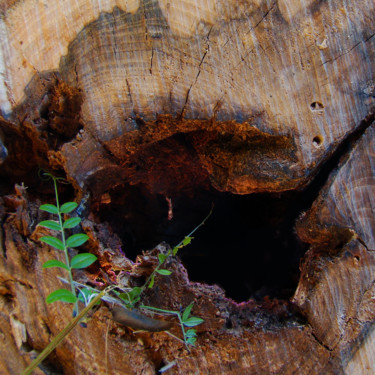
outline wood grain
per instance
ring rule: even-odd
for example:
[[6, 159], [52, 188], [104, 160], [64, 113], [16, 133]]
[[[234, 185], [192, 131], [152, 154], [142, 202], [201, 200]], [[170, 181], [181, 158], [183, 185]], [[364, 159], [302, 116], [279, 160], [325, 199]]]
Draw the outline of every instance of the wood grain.
[[374, 366], [367, 361], [367, 354], [369, 349], [368, 342], [372, 340], [372, 324], [374, 317], [374, 283], [375, 279], [374, 226], [375, 207], [374, 202], [375, 182], [374, 163], [375, 129], [372, 124], [355, 144], [332, 175], [309, 211], [303, 215], [297, 225], [297, 232], [304, 241], [312, 244], [301, 265], [301, 279], [293, 300], [304, 311], [317, 339], [330, 350], [342, 352], [342, 360], [346, 368], [346, 373], [350, 374], [354, 368], [361, 373], [369, 374], [374, 371]]
[[[177, 308], [196, 300], [194, 313], [205, 318], [205, 324], [199, 328], [197, 346], [190, 355], [181, 343], [161, 333], [135, 334], [114, 324], [105, 306], [94, 315], [87, 329], [77, 328], [45, 365], [54, 371], [75, 374], [152, 374], [164, 364], [176, 360], [172, 373], [233, 374], [331, 374], [374, 373], [373, 335], [375, 280], [374, 128], [368, 116], [375, 109], [375, 3], [371, 0], [350, 1], [192, 0], [65, 1], [5, 0], [0, 3], [0, 122], [9, 156], [0, 167], [1, 186], [26, 180], [34, 189], [37, 167], [63, 168], [78, 194], [90, 189], [94, 204], [110, 198], [110, 189], [141, 183], [153, 194], [176, 194], [211, 184], [215, 189], [240, 194], [301, 189], [308, 184], [345, 138], [349, 142], [348, 149], [309, 210], [302, 214], [296, 228], [297, 235], [311, 246], [302, 261], [300, 281], [292, 302], [302, 316], [298, 315], [288, 301], [246, 301], [239, 305], [226, 298], [220, 287], [189, 282], [185, 269], [175, 261], [171, 281], [157, 279], [158, 296], [147, 296], [150, 303]], [[26, 365], [69, 320], [70, 308], [63, 304], [45, 305], [44, 298], [57, 284], [40, 265], [58, 254], [39, 244], [37, 202], [17, 186], [16, 192], [0, 198], [1, 243], [0, 266], [0, 347], [6, 361], [0, 361], [0, 373], [19, 374]], [[101, 267], [108, 272], [132, 270], [133, 265], [120, 250], [119, 240], [103, 227], [88, 220], [83, 227], [90, 236], [91, 249], [100, 257]], [[350, 134], [362, 128], [366, 117], [368, 129], [355, 140]], [[121, 265], [115, 265], [115, 259], [123, 259]]]
[[[215, 129], [215, 121], [233, 121], [237, 124], [247, 123], [268, 135], [292, 137], [295, 147], [295, 159], [281, 162], [274, 157], [264, 157], [256, 168], [252, 168], [251, 150], [237, 158], [237, 176], [226, 170], [227, 180], [213, 172], [213, 162], [204, 165], [212, 175], [214, 181], [223, 180], [218, 188], [243, 194], [261, 190], [271, 191], [270, 183], [265, 188], [254, 183], [263, 179], [261, 169], [272, 163], [277, 174], [282, 169], [295, 188], [306, 184], [319, 164], [330, 156], [333, 150], [346, 134], [353, 131], [374, 105], [373, 93], [374, 30], [367, 17], [374, 13], [373, 1], [362, 1], [354, 7], [340, 0], [332, 2], [297, 2], [291, 14], [284, 2], [255, 1], [233, 2], [207, 1], [197, 4], [191, 1], [159, 2], [154, 0], [126, 2], [122, 3], [85, 1], [66, 3], [63, 8], [59, 3], [34, 7], [33, 2], [24, 0], [16, 3], [5, 14], [2, 24], [3, 75], [2, 106], [4, 114], [16, 108], [23, 101], [32, 99], [24, 91], [32, 76], [50, 70], [58, 70], [66, 84], [79, 90], [83, 96], [81, 114], [85, 129], [79, 143], [67, 144], [63, 150], [65, 169], [82, 185], [106, 168], [119, 168], [115, 161], [109, 161], [101, 142], [115, 141], [126, 132], [140, 130], [134, 119], [139, 115], [145, 122], [154, 121], [159, 114], [169, 114], [176, 118], [208, 120], [212, 122], [211, 129]], [[291, 187], [276, 183], [272, 190], [281, 191]], [[126, 174], [120, 167], [117, 174]]]

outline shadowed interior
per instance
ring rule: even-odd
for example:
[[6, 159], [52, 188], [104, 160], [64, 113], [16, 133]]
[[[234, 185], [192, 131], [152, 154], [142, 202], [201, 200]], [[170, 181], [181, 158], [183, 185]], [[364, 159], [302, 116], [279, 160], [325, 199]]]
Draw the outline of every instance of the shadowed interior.
[[289, 299], [292, 295], [297, 285], [299, 274], [299, 260], [307, 248], [298, 240], [293, 228], [296, 220], [306, 199], [304, 193], [294, 192], [273, 194], [269, 193], [242, 195], [220, 192], [212, 187], [207, 174], [193, 148], [189, 146], [184, 134], [178, 134], [165, 140], [144, 148], [133, 157], [129, 165], [127, 182], [118, 185], [92, 202], [92, 206], [98, 221], [108, 221], [115, 233], [123, 240], [123, 249], [127, 257], [134, 260], [141, 251], [151, 249], [164, 240], [173, 247], [205, 219], [213, 206], [212, 214], [204, 225], [194, 235], [194, 239], [190, 245], [180, 251], [179, 255], [187, 269], [191, 280], [220, 285], [225, 289], [227, 296], [237, 301], [243, 301], [251, 298], [262, 299], [266, 296], [274, 298]]

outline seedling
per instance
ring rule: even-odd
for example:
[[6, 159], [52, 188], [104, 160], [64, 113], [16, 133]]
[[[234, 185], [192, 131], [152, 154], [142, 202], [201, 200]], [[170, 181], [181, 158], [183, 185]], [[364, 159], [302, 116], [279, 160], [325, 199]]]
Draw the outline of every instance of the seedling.
[[[86, 268], [96, 261], [97, 257], [90, 253], [81, 253], [70, 259], [68, 249], [79, 247], [88, 240], [87, 234], [79, 233], [66, 237], [66, 230], [76, 228], [82, 220], [78, 217], [69, 217], [65, 219], [64, 215], [72, 213], [78, 206], [76, 202], [66, 202], [60, 206], [57, 186], [57, 182], [62, 179], [47, 173], [45, 175], [53, 180], [55, 193], [56, 205], [50, 204], [42, 204], [39, 209], [57, 216], [57, 220], [43, 220], [38, 225], [60, 233], [56, 236], [42, 236], [40, 240], [56, 249], [64, 252], [65, 262], [55, 259], [49, 260], [43, 264], [43, 268], [60, 268], [66, 271], [68, 275], [68, 280], [57, 277], [70, 285], [70, 289], [58, 289], [48, 295], [46, 299], [47, 304], [58, 301], [74, 304], [73, 313], [74, 318], [69, 323], [24, 371], [21, 375], [29, 375], [54, 349], [86, 315], [95, 305], [99, 304], [101, 299], [113, 303], [121, 304], [126, 308], [133, 308], [140, 301], [142, 292], [146, 289], [154, 286], [156, 275], [169, 276], [172, 272], [162, 267], [168, 258], [177, 254], [179, 249], [188, 245], [191, 241], [196, 230], [202, 226], [211, 214], [212, 210], [198, 226], [176, 246], [165, 254], [158, 254], [158, 264], [142, 287], [122, 288], [112, 285], [101, 291], [73, 281], [72, 270]], [[169, 335], [184, 343], [189, 351], [189, 345], [194, 346], [197, 338], [196, 330], [191, 328], [203, 323], [204, 319], [190, 315], [194, 303], [190, 303], [182, 312], [157, 308], [150, 306], [141, 305], [140, 308], [177, 316], [183, 335], [183, 340], [167, 331]], [[80, 313], [78, 310], [78, 301], [83, 302], [85, 306]]]
[[160, 268], [170, 256], [176, 256], [179, 250], [184, 247], [190, 244], [193, 238], [195, 238], [191, 236], [202, 226], [203, 226], [212, 213], [213, 207], [208, 215], [204, 219], [201, 223], [197, 226], [179, 243], [172, 249], [169, 249], [167, 253], [165, 254], [162, 253], [158, 254], [158, 264], [149, 277], [143, 286], [139, 289], [139, 296], [143, 292], [146, 287], [151, 288], [154, 286], [155, 278], [156, 274], [164, 275], [167, 276], [171, 274], [172, 272], [168, 270]]
[[[204, 322], [202, 318], [190, 316], [191, 311], [193, 307], [194, 303], [190, 303], [185, 309], [182, 314], [180, 312], [171, 310], [166, 310], [145, 305], [141, 305], [141, 308], [163, 313], [177, 316], [180, 324], [183, 335], [183, 341], [169, 332], [169, 334], [180, 341], [184, 342], [189, 351], [188, 345], [195, 346], [195, 344], [197, 337], [196, 333], [196, 329], [191, 329], [191, 327], [194, 327]], [[189, 328], [186, 331], [186, 327]]]
[[22, 375], [30, 375], [33, 371], [59, 344], [74, 328], [87, 313], [93, 308], [96, 303], [100, 302], [100, 299], [109, 292], [112, 287], [112, 285], [95, 296], [89, 304], [73, 319], [69, 323], [46, 347], [38, 356], [37, 358], [33, 360], [31, 364], [22, 372]]
[[78, 204], [75, 202], [66, 202], [60, 206], [57, 185], [57, 181], [62, 178], [57, 178], [47, 172], [46, 175], [53, 180], [55, 193], [56, 205], [50, 204], [42, 204], [39, 209], [45, 211], [51, 214], [57, 215], [58, 220], [46, 220], [39, 223], [39, 225], [60, 233], [59, 236], [60, 238], [52, 236], [45, 236], [40, 238], [41, 241], [55, 248], [64, 252], [65, 258], [65, 263], [55, 259], [47, 261], [43, 264], [43, 268], [51, 268], [55, 267], [63, 269], [68, 272], [68, 279], [70, 283], [70, 290], [64, 289], [58, 289], [48, 295], [45, 302], [50, 303], [60, 301], [74, 304], [73, 315], [78, 315], [78, 301], [73, 280], [72, 270], [86, 268], [96, 261], [97, 257], [93, 254], [89, 253], [83, 253], [76, 255], [71, 259], [69, 259], [68, 249], [78, 247], [85, 243], [88, 239], [88, 235], [81, 233], [74, 234], [66, 238], [65, 230], [77, 227], [82, 220], [78, 217], [70, 217], [63, 221], [63, 215], [68, 214], [77, 208]]

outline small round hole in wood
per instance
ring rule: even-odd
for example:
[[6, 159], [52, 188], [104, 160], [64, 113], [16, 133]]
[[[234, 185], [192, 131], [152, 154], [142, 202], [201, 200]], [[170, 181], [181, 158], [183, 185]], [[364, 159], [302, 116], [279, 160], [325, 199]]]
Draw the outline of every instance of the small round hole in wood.
[[322, 111], [324, 109], [324, 105], [320, 102], [319, 101], [315, 101], [310, 104], [310, 109], [313, 111]]
[[320, 135], [318, 135], [314, 137], [312, 143], [313, 141], [313, 145], [318, 148], [323, 144], [323, 137]]

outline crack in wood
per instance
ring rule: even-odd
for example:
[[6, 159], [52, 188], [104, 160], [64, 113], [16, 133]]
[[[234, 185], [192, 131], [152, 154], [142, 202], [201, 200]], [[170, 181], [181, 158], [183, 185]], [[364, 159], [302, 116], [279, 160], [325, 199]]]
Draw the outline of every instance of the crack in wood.
[[332, 59], [327, 60], [320, 65], [321, 66], [322, 66], [328, 63], [332, 63], [342, 57], [349, 53], [361, 44], [364, 43], [366, 43], [375, 36], [375, 34], [372, 34], [371, 36], [365, 39], [361, 40], [354, 45], [354, 46], [337, 56], [332, 58]]
[[209, 40], [211, 32], [213, 28], [213, 26], [212, 25], [206, 37], [206, 45], [205, 50], [198, 66], [198, 71], [194, 81], [190, 86], [188, 90], [185, 98], [185, 102], [180, 114], [179, 118], [183, 118], [184, 113], [186, 109], [187, 104], [189, 99], [189, 97], [192, 87], [196, 84], [201, 72], [201, 66], [203, 63], [206, 57], [209, 50], [210, 44], [210, 40]]
[[[268, 15], [272, 9], [276, 6], [276, 1], [274, 1], [271, 6], [262, 16], [260, 20], [255, 25], [250, 27], [249, 30], [244, 34], [246, 35], [250, 34], [249, 33], [260, 25]], [[223, 47], [225, 47], [232, 39], [232, 37], [229, 37], [226, 41], [222, 46]]]
[[[256, 29], [265, 19], [273, 8], [276, 6], [276, 1], [274, 1], [271, 6], [264, 14], [261, 19], [252, 29]], [[246, 33], [248, 34], [251, 30], [251, 29]]]
[[131, 109], [132, 107], [134, 110], [134, 105], [132, 97], [131, 88], [128, 80], [127, 78], [125, 79], [128, 91], [128, 94], [131, 105]]
[[[314, 332], [313, 327], [312, 328], [310, 324], [311, 331], [310, 333], [311, 335], [318, 344], [329, 352], [332, 353], [334, 350], [334, 348], [331, 348], [325, 344], [318, 338]], [[336, 344], [335, 347], [337, 346]]]
[[115, 56], [116, 64], [117, 62], [117, 58], [118, 50], [116, 34], [117, 30], [116, 17], [115, 17], [112, 12], [113, 23], [113, 27], [114, 26], [112, 30], [113, 42], [113, 46], [112, 48]]
[[152, 76], [153, 61], [154, 55], [154, 47], [152, 46], [151, 56], [150, 63], [150, 67], [149, 71]]

